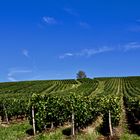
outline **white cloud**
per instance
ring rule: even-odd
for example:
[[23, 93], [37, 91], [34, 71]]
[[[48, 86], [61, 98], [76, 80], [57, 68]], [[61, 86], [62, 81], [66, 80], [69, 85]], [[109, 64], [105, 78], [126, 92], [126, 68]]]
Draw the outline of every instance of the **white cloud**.
[[90, 28], [90, 25], [86, 22], [79, 22], [79, 25], [84, 28]]
[[29, 57], [29, 51], [26, 49], [25, 48], [22, 52], [22, 53], [25, 57]]
[[108, 52], [113, 50], [113, 48], [108, 47], [104, 46], [106, 47], [102, 47], [95, 49], [85, 49], [78, 53], [75, 54], [78, 56], [85, 56], [90, 57], [90, 56], [102, 53]]
[[136, 22], [140, 23], [140, 19], [137, 19]]
[[72, 56], [74, 54], [70, 53], [66, 53], [65, 55], [68, 56]]
[[12, 77], [8, 77], [8, 80], [12, 82], [18, 81], [16, 79]]
[[8, 76], [11, 76], [15, 74], [22, 73], [31, 73], [33, 71], [29, 70], [11, 70], [8, 74]]
[[91, 56], [99, 54], [108, 52], [112, 51], [121, 52], [125, 52], [129, 51], [136, 50], [140, 49], [140, 43], [138, 42], [128, 42], [127, 44], [123, 44], [117, 45], [113, 47], [111, 47], [105, 46], [93, 49], [84, 49], [78, 52], [70, 53], [66, 53], [58, 57], [61, 59], [63, 59], [67, 57], [91, 57]]
[[76, 53], [66, 53], [63, 55], [59, 56], [60, 59], [63, 59], [67, 57], [75, 57], [73, 56], [77, 57], [75, 56], [79, 57], [82, 56], [80, 57], [84, 56], [82, 57], [88, 57], [98, 54], [107, 52], [115, 50], [113, 48], [109, 47], [105, 47], [107, 46], [95, 49], [85, 49], [80, 51]]
[[58, 57], [61, 59], [64, 59], [66, 57], [72, 57], [74, 55], [71, 53], [66, 53]]
[[15, 69], [11, 69], [7, 75], [8, 76], [8, 80], [11, 81], [18, 81], [16, 77], [19, 75], [22, 75], [28, 73], [32, 73], [32, 71], [30, 70], [21, 70]]
[[128, 31], [135, 32], [140, 32], [140, 25], [134, 25], [136, 26], [129, 27]]
[[51, 25], [52, 24], [57, 24], [57, 22], [55, 18], [47, 16], [44, 16], [43, 19], [44, 22]]
[[124, 51], [128, 51], [138, 49], [140, 49], [140, 44], [137, 42], [131, 42], [127, 44], [126, 43], [123, 47], [122, 45], [122, 49], [124, 49]]
[[77, 12], [70, 8], [64, 8], [64, 11], [71, 15], [76, 16], [80, 15], [77, 13]]

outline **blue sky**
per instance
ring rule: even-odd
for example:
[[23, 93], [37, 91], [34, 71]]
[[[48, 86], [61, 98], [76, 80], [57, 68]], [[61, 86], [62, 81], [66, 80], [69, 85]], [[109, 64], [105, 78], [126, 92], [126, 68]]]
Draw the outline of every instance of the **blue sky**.
[[1, 0], [0, 3], [0, 73], [0, 82], [7, 81], [34, 80], [41, 79], [64, 79], [75, 78], [79, 69], [85, 71], [88, 77], [121, 76], [125, 76], [140, 75], [140, 4], [140, 0], [58, 0]]

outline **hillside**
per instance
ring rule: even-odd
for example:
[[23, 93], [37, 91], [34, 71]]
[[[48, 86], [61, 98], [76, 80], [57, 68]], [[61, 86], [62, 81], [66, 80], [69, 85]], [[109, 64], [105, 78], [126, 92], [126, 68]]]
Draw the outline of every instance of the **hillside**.
[[[98, 132], [101, 135], [106, 136], [111, 134], [115, 137], [120, 138], [126, 133], [133, 133], [139, 135], [140, 125], [140, 77], [103, 77], [105, 78], [85, 79], [81, 79], [77, 80], [73, 79], [63, 80], [50, 80], [34, 81], [14, 82], [0, 83], [0, 115], [3, 122], [11, 122], [15, 119], [22, 118], [28, 118], [31, 125], [32, 125], [32, 120], [31, 107], [34, 107], [35, 114], [35, 122], [36, 130], [41, 132], [49, 128], [58, 128], [70, 123], [72, 115], [74, 114], [74, 127], [76, 132], [81, 131], [89, 126], [93, 125], [93, 130]], [[96, 123], [99, 118], [102, 120], [96, 127]], [[112, 129], [112, 133], [109, 126], [111, 125]], [[111, 124], [109, 124], [109, 119], [111, 119]]]

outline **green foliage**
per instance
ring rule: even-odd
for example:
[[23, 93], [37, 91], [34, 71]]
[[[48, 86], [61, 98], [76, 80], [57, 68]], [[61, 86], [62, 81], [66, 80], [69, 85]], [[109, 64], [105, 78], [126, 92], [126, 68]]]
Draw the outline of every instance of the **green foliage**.
[[[116, 125], [117, 125], [120, 119], [121, 108], [120, 105], [120, 98], [116, 96], [103, 96], [99, 98], [95, 97], [96, 98], [90, 97], [85, 97], [81, 95], [73, 94], [72, 93], [65, 96], [59, 96], [35, 95], [33, 96], [31, 105], [33, 105], [35, 109], [35, 116], [36, 126], [38, 130], [42, 130], [45, 126], [52, 123], [53, 122], [55, 126], [62, 124], [68, 121], [71, 121], [71, 116], [73, 112], [75, 116], [75, 127], [78, 128], [83, 128], [93, 121], [101, 114], [105, 115], [108, 114], [108, 111], [111, 110], [111, 113], [114, 127]], [[31, 116], [30, 119], [32, 119]]]
[[14, 116], [16, 116], [20, 115], [20, 116], [24, 115], [24, 116], [28, 114], [29, 114], [29, 109], [28, 111], [29, 107], [29, 100], [27, 98], [15, 97], [17, 98], [12, 97], [14, 98], [1, 98], [0, 101], [0, 116], [4, 117], [5, 116], [5, 112], [6, 112], [9, 119]]
[[[84, 128], [92, 122], [94, 122], [98, 116], [103, 115], [103, 125], [108, 126], [108, 114], [110, 109], [111, 115], [112, 126], [114, 127], [118, 126], [121, 118], [122, 111], [122, 107], [125, 106], [126, 111], [137, 119], [140, 120], [140, 82], [140, 78], [134, 77], [129, 78], [101, 78], [94, 80], [87, 78], [80, 79], [74, 80], [66, 80], [34, 81], [14, 83], [0, 83], [0, 116], [5, 117], [5, 110], [9, 119], [16, 115], [25, 116], [25, 115], [29, 116], [30, 124], [32, 124], [31, 107], [34, 106], [35, 112], [35, 116], [36, 128], [41, 131], [47, 127], [50, 127], [50, 124], [53, 123], [54, 127], [65, 124], [67, 122], [71, 122], [72, 112], [75, 116], [75, 125], [76, 129]], [[100, 86], [99, 86], [102, 81], [102, 89], [100, 93], [98, 93]]]

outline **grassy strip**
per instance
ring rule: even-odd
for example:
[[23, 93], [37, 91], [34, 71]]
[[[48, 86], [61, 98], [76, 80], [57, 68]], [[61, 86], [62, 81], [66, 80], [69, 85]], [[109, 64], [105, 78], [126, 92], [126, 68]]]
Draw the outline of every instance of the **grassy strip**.
[[76, 140], [97, 140], [97, 138], [101, 135], [96, 132], [91, 132], [93, 133], [89, 133], [78, 135], [76, 136]]
[[38, 135], [34, 137], [34, 140], [64, 140], [64, 137], [62, 133], [61, 129], [58, 129], [54, 131], [49, 133], [43, 133]]
[[135, 134], [131, 134], [125, 133], [127, 134], [123, 134], [120, 138], [120, 140], [140, 140], [140, 136], [139, 136]]
[[[31, 127], [27, 121], [25, 122], [16, 124], [12, 124], [3, 126], [0, 126], [0, 140], [24, 140], [28, 139], [33, 140], [63, 140], [72, 138], [69, 136], [66, 136], [61, 132], [65, 129], [63, 128], [59, 128], [51, 132], [47, 133], [42, 133], [38, 135], [34, 136], [28, 137], [28, 134], [25, 132], [30, 129], [31, 129]], [[88, 132], [85, 134], [77, 134], [76, 136], [76, 140], [96, 140], [96, 139], [99, 135], [97, 133], [93, 133], [95, 132], [89, 133]]]
[[12, 124], [4, 126], [0, 126], [0, 140], [20, 140], [27, 136], [26, 131], [27, 130], [31, 128], [28, 122], [22, 122], [24, 123]]
[[[0, 140], [28, 140], [26, 139], [35, 140], [63, 140], [70, 139], [70, 137], [64, 136], [62, 132], [64, 128], [59, 128], [52, 132], [46, 133], [42, 133], [33, 137], [32, 135], [32, 137], [28, 137], [28, 134], [26, 134], [26, 131], [30, 129], [31, 127], [27, 121], [24, 121], [26, 122], [16, 124], [12, 124], [4, 126], [0, 126]], [[83, 134], [77, 134], [76, 136], [76, 140], [97, 140], [101, 135], [95, 131], [91, 132], [87, 132]], [[126, 133], [121, 135], [120, 140], [140, 140], [140, 136], [133, 134]]]
[[[34, 136], [34, 140], [62, 140], [71, 139], [70, 135], [69, 137], [65, 136], [62, 134], [62, 130], [60, 129], [59, 129], [54, 132], [50, 132], [49, 134], [47, 133], [41, 134], [35, 137]], [[92, 132], [94, 133], [79, 134], [78, 133], [75, 137], [75, 140], [96, 140], [100, 135], [99, 134], [95, 132], [96, 133]]]

